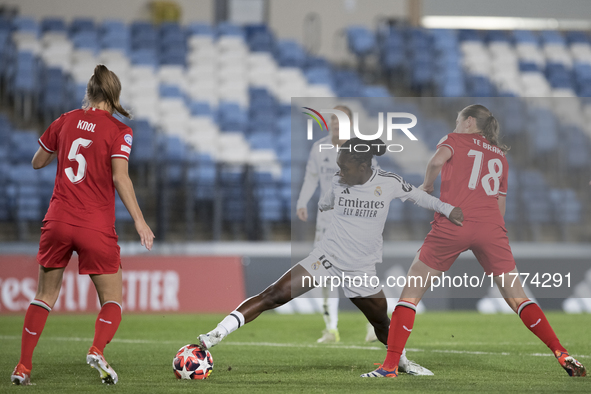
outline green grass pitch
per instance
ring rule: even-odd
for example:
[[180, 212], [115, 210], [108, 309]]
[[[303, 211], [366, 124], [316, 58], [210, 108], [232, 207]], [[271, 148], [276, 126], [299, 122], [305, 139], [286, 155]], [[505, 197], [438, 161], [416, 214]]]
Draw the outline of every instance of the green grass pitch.
[[[407, 345], [409, 358], [432, 370], [435, 377], [415, 377], [402, 374], [398, 379], [361, 379], [359, 375], [374, 369], [374, 363], [382, 362], [385, 355], [384, 347], [377, 343], [365, 344], [365, 320], [359, 312], [340, 313], [341, 343], [334, 345], [315, 344], [323, 325], [321, 315], [282, 315], [268, 313], [234, 333], [213, 350], [214, 372], [206, 381], [180, 381], [175, 379], [171, 365], [175, 353], [183, 345], [194, 342], [197, 334], [206, 332], [215, 326], [223, 315], [125, 315], [116, 337], [106, 349], [105, 356], [120, 376], [118, 385], [107, 387], [101, 384], [98, 373], [85, 364], [85, 356], [92, 340], [95, 316], [85, 315], [54, 315], [50, 317], [34, 355], [32, 381], [37, 385], [30, 387], [11, 386], [9, 377], [19, 357], [23, 316], [0, 316], [0, 392], [84, 393], [89, 392], [162, 393], [249, 393], [318, 392], [337, 393], [390, 391], [401, 392], [535, 392], [591, 392], [591, 377], [571, 378], [563, 371], [544, 345], [526, 329], [516, 315], [483, 315], [473, 312], [430, 312], [417, 316], [413, 332]], [[591, 365], [591, 316], [548, 313], [548, 317], [563, 344], [583, 363]]]

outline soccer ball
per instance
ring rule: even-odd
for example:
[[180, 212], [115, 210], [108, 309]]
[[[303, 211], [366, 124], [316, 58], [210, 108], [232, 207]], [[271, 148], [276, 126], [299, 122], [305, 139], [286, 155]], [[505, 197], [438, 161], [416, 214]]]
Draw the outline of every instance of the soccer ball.
[[203, 380], [209, 377], [213, 369], [213, 360], [209, 351], [204, 351], [194, 344], [189, 344], [179, 349], [172, 363], [174, 373], [177, 379]]

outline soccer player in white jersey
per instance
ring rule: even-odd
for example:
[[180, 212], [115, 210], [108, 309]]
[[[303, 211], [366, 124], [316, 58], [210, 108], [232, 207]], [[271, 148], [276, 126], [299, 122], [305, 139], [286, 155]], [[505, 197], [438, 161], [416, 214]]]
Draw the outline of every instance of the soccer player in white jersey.
[[[298, 218], [306, 223], [308, 217], [307, 204], [320, 184], [320, 196], [324, 195], [331, 186], [331, 182], [334, 175], [338, 170], [336, 149], [319, 149], [321, 144], [339, 147], [347, 141], [339, 139], [339, 122], [336, 116], [332, 115], [328, 135], [313, 144], [306, 167], [305, 177], [296, 206]], [[326, 328], [322, 331], [322, 336], [316, 342], [321, 343], [340, 342], [340, 337], [338, 330], [338, 316], [339, 294], [336, 288], [331, 291], [330, 287], [322, 287], [323, 303], [323, 316]], [[314, 247], [320, 242], [332, 219], [333, 210], [317, 213]], [[352, 113], [349, 107], [343, 105], [339, 105], [334, 108], [343, 111], [352, 119]], [[377, 169], [377, 161], [373, 157], [371, 166]], [[374, 339], [377, 340], [373, 334], [373, 327], [371, 333]]]
[[319, 202], [319, 207], [322, 211], [334, 209], [334, 214], [329, 227], [319, 244], [312, 252], [261, 293], [246, 300], [220, 322], [216, 328], [206, 334], [199, 335], [199, 346], [205, 350], [217, 345], [229, 334], [258, 317], [264, 311], [276, 308], [305, 293], [318, 284], [329, 285], [333, 279], [347, 277], [342, 285], [344, 294], [360, 309], [374, 328], [379, 341], [387, 345], [390, 320], [387, 313], [387, 302], [380, 285], [375, 283], [376, 264], [382, 262], [383, 231], [391, 201], [396, 198], [413, 201], [418, 205], [442, 214], [455, 224], [461, 226], [463, 215], [461, 209], [442, 202], [438, 199], [407, 183], [399, 175], [370, 168], [373, 156], [384, 154], [386, 147], [381, 140], [364, 141], [358, 138], [353, 138], [345, 143], [340, 149], [337, 160], [340, 171], [332, 178], [332, 186]]

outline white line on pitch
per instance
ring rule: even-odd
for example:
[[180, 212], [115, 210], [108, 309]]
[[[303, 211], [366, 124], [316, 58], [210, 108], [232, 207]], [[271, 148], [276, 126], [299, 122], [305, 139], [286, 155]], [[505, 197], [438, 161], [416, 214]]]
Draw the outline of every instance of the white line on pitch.
[[[328, 345], [306, 344], [283, 343], [261, 342], [229, 342], [224, 342], [225, 345], [236, 346], [276, 347], [293, 348], [322, 348], [350, 350], [385, 350], [384, 347], [372, 346], [346, 345]], [[498, 352], [474, 351], [461, 350], [439, 349], [427, 349], [407, 348], [407, 352], [416, 352], [458, 354], [481, 355], [501, 355], [505, 356], [514, 355], [540, 357], [549, 357], [554, 355], [547, 353], [520, 353]], [[114, 338], [112, 342], [132, 344], [173, 344], [180, 345], [180, 341], [162, 341], [138, 339], [120, 339]], [[61, 341], [88, 342], [92, 342], [93, 338], [67, 337], [44, 337], [44, 340]], [[0, 336], [0, 340], [20, 340], [21, 336]], [[576, 355], [572, 355], [579, 358], [587, 358], [591, 357], [586, 355]]]

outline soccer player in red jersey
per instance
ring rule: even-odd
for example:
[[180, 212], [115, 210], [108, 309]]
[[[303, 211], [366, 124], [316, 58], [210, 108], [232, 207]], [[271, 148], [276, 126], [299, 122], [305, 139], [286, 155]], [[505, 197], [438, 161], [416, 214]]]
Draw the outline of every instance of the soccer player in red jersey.
[[49, 208], [44, 219], [37, 258], [40, 265], [37, 291], [35, 298], [28, 307], [23, 326], [20, 359], [10, 378], [14, 384], [29, 385], [32, 366], [32, 355], [46, 322], [49, 313], [57, 300], [61, 286], [63, 274], [74, 250], [79, 255], [79, 274], [89, 274], [97, 291], [101, 307], [95, 325], [94, 340], [87, 356], [87, 363], [98, 370], [103, 383], [117, 384], [117, 374], [104, 359], [103, 350], [113, 337], [121, 321], [122, 279], [120, 252], [114, 227], [115, 217], [115, 188], [132, 217], [143, 246], [151, 251], [154, 235], [146, 223], [137, 202], [133, 186], [128, 174], [128, 162], [132, 144], [132, 130], [112, 116], [115, 111], [126, 117], [131, 116], [119, 103], [121, 85], [117, 76], [104, 65], [97, 65], [89, 81], [83, 108], [66, 113], [53, 122], [39, 139], [40, 148], [32, 159], [33, 168], [39, 169], [48, 165], [55, 157], [59, 158], [54, 189]]
[[413, 327], [416, 306], [430, 285], [429, 277], [438, 277], [450, 268], [461, 252], [471, 249], [487, 274], [493, 274], [495, 282], [507, 303], [519, 316], [528, 329], [548, 346], [562, 366], [570, 376], [585, 376], [586, 372], [584, 366], [571, 356], [561, 344], [541, 309], [536, 303], [528, 299], [519, 280], [514, 281], [517, 271], [504, 224], [508, 171], [508, 164], [505, 155], [508, 148], [499, 142], [499, 126], [497, 120], [487, 108], [481, 105], [469, 105], [458, 114], [455, 131], [442, 138], [433, 157], [428, 162], [424, 183], [419, 187], [430, 194], [434, 189], [433, 184], [441, 171], [441, 200], [462, 209], [465, 218], [462, 227], [452, 226], [437, 213], [430, 232], [415, 257], [407, 276], [421, 277], [423, 281], [408, 282], [393, 313], [389, 330], [387, 356], [383, 364], [374, 371], [361, 375], [363, 377], [397, 377], [399, 358]]

